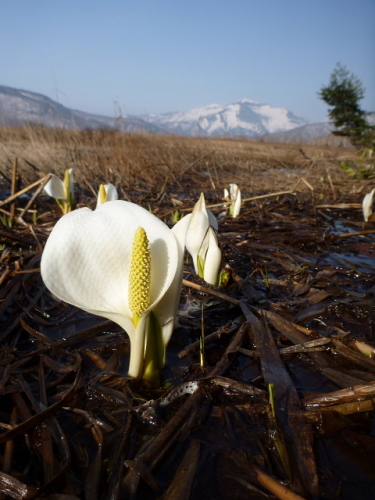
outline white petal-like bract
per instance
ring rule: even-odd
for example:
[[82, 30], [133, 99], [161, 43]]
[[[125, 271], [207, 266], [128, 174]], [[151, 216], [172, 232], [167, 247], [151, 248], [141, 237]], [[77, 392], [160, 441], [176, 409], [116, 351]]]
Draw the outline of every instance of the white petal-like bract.
[[207, 252], [205, 257], [204, 270], [204, 280], [208, 283], [212, 285], [216, 285], [218, 280], [218, 276], [221, 263], [221, 251], [218, 244], [217, 237], [213, 228], [211, 226], [208, 231], [208, 247]]
[[192, 213], [192, 217], [190, 223], [186, 236], [186, 248], [192, 257], [195, 271], [198, 275], [198, 254], [201, 248], [203, 240], [206, 236], [210, 223], [210, 217], [206, 208], [204, 195], [202, 192], [199, 199], [195, 205]]
[[229, 190], [230, 196], [231, 201], [232, 199], [232, 203], [230, 209], [230, 216], [234, 218], [238, 216], [240, 212], [241, 206], [241, 192], [237, 184], [232, 183]]
[[180, 298], [183, 274], [183, 265], [185, 246], [185, 242], [187, 231], [193, 214], [188, 214], [175, 224], [171, 230], [176, 239], [178, 248], [178, 256], [179, 264], [174, 278], [169, 288], [162, 298], [153, 309], [160, 323], [164, 345], [167, 345], [173, 332], [174, 320], [176, 316]]
[[233, 209], [233, 213], [232, 217], [236, 217], [240, 214], [241, 204], [241, 191], [238, 189], [234, 203]]
[[365, 222], [368, 222], [370, 217], [373, 212], [372, 208], [375, 191], [375, 187], [370, 193], [366, 194], [363, 200], [362, 204], [363, 214]]
[[[103, 185], [106, 195], [106, 202], [118, 200], [118, 193], [116, 188], [113, 184], [109, 183], [104, 185]], [[102, 204], [100, 194], [100, 190], [97, 196], [97, 208]]]
[[194, 265], [195, 271], [198, 275], [210, 284], [215, 285], [217, 281], [217, 277], [221, 260], [221, 253], [215, 232], [218, 230], [218, 223], [216, 218], [212, 212], [206, 208], [205, 198], [202, 192], [200, 198], [194, 207], [189, 227], [186, 236], [186, 248], [192, 257]]
[[64, 183], [59, 177], [54, 174], [51, 174], [51, 178], [50, 179], [46, 184], [43, 190], [48, 195], [56, 199], [67, 200], [65, 192]]
[[170, 286], [175, 276], [179, 263], [178, 243], [173, 233], [163, 222], [146, 210], [132, 203], [120, 200], [102, 204], [96, 211], [84, 208], [68, 213], [58, 221], [47, 241], [42, 257], [41, 266], [42, 277], [48, 289], [59, 298], [86, 311], [115, 321], [126, 330], [132, 340], [132, 335], [135, 329], [128, 303], [129, 273], [132, 245], [135, 232], [138, 227], [143, 227], [149, 240], [151, 257], [151, 300], [150, 311], [158, 303]]

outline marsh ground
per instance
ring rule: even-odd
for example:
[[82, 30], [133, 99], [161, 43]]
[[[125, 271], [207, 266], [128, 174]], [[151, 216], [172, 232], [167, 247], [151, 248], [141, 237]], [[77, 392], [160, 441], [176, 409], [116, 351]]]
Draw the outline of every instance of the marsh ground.
[[[70, 132], [41, 129], [0, 129], [1, 198], [8, 197], [14, 162], [18, 157], [19, 189], [51, 172], [62, 176], [65, 168], [75, 168], [78, 204], [94, 207], [98, 184], [110, 182], [118, 186], [120, 197], [140, 204], [171, 225], [171, 211], [190, 211], [202, 190], [219, 220], [219, 239], [230, 278], [225, 288], [205, 287], [205, 283], [195, 276], [190, 262], [186, 262], [177, 327], [169, 345], [163, 388], [153, 390], [126, 377], [129, 348], [127, 336], [114, 324], [56, 301], [43, 286], [38, 267], [43, 246], [60, 213], [53, 200], [40, 195], [21, 219], [17, 217], [28, 198], [17, 199], [13, 227], [1, 226], [0, 287], [0, 358], [2, 471], [0, 475], [0, 492], [17, 499], [63, 494], [80, 499], [195, 499], [272, 498], [266, 473], [306, 498], [335, 499], [374, 499], [374, 426], [375, 361], [358, 351], [357, 340], [374, 346], [375, 239], [373, 225], [363, 223], [360, 202], [370, 187], [370, 180], [350, 179], [340, 166], [343, 161], [355, 166], [356, 152], [350, 148], [257, 143], [246, 141], [121, 134], [107, 131]], [[245, 197], [240, 216], [234, 220], [222, 213], [222, 189], [235, 181]], [[276, 419], [268, 406], [270, 383], [274, 386]], [[203, 330], [206, 339], [203, 357], [199, 351], [199, 339]], [[5, 222], [10, 203], [1, 207]]]

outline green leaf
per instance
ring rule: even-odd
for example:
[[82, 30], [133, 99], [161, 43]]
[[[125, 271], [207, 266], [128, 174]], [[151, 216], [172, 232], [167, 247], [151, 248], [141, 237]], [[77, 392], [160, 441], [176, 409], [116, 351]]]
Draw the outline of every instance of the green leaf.
[[231, 273], [229, 269], [225, 269], [225, 268], [221, 270], [218, 276], [218, 279], [217, 286], [224, 288], [227, 284], [230, 278]]
[[198, 269], [198, 273], [199, 277], [204, 278], [204, 267], [205, 263], [202, 257], [198, 255], [197, 260]]

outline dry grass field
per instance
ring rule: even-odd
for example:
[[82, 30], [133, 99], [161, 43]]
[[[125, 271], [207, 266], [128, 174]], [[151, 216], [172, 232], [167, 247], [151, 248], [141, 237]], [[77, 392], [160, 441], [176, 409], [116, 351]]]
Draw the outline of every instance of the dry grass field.
[[72, 131], [32, 127], [23, 129], [11, 128], [0, 128], [0, 146], [1, 186], [8, 189], [12, 173], [14, 158], [18, 157], [22, 188], [50, 171], [61, 176], [66, 168], [74, 168], [76, 182], [87, 195], [93, 195], [100, 183], [110, 182], [117, 186], [121, 198], [132, 199], [133, 194], [141, 191], [146, 199], [152, 200], [164, 193], [184, 193], [200, 191], [220, 193], [231, 182], [236, 182], [247, 196], [293, 189], [302, 177], [305, 181], [299, 182], [298, 191], [308, 192], [312, 187], [318, 196], [328, 196], [337, 199], [350, 193], [366, 192], [368, 181], [352, 181], [340, 167], [340, 162], [356, 163], [356, 151], [352, 148], [255, 142], [242, 139], [216, 139], [138, 134], [126, 134], [108, 130], [90, 131]]

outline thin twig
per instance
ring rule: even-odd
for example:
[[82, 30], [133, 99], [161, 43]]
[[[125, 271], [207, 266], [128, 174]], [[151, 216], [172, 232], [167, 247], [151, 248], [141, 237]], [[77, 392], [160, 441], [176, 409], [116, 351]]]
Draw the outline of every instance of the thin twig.
[[240, 301], [211, 289], [195, 283], [186, 280], [182, 280], [183, 284], [192, 288], [196, 289], [205, 293], [210, 294], [217, 297], [232, 303], [236, 305], [239, 305]]
[[[11, 191], [11, 195], [15, 195], [17, 187], [17, 182], [18, 162], [18, 157], [15, 157], [13, 165], [12, 176]], [[14, 202], [12, 202], [10, 206], [10, 218], [11, 222], [13, 222], [15, 213], [15, 209], [16, 207]]]
[[316, 208], [327, 208], [342, 209], [361, 208], [362, 208], [362, 205], [359, 203], [340, 203], [338, 204], [333, 205], [331, 204], [317, 205]]
[[[295, 195], [294, 190], [295, 192], [295, 187], [293, 190], [289, 190], [285, 191], [275, 192], [267, 194], [243, 199], [242, 203], [249, 201], [251, 201], [265, 198], [269, 197], [282, 195], [285, 194], [291, 194]], [[230, 202], [224, 202], [223, 200], [223, 202], [215, 204], [207, 205], [207, 208], [215, 208], [215, 207], [231, 205], [232, 204], [231, 200]], [[183, 209], [183, 211], [193, 210], [190, 208], [188, 209]]]
[[32, 189], [44, 181], [50, 174], [47, 174], [47, 175], [35, 182], [26, 187], [2, 201], [0, 201], [0, 207], [9, 203], [28, 191]]
[[336, 193], [334, 185], [328, 168], [326, 170], [328, 180], [330, 184], [331, 189], [333, 194], [333, 201], [337, 200], [336, 199]]
[[266, 474], [261, 470], [257, 467], [253, 467], [257, 474], [257, 479], [258, 483], [264, 487], [273, 494], [280, 500], [304, 500], [304, 498], [299, 495], [295, 493], [287, 487]]
[[316, 218], [316, 214], [315, 197], [315, 191], [313, 187], [305, 178], [301, 177], [301, 179], [310, 190], [311, 192], [314, 215]]
[[43, 182], [41, 182], [38, 188], [28, 202], [22, 211], [20, 215], [21, 219], [22, 218], [32, 204], [44, 188], [46, 184], [49, 180], [52, 174], [46, 174], [48, 175], [44, 178]]
[[357, 231], [355, 232], [341, 233], [337, 235], [334, 236], [337, 238], [344, 238], [354, 236], [362, 235], [373, 234], [375, 233], [375, 229], [370, 229], [368, 230]]

